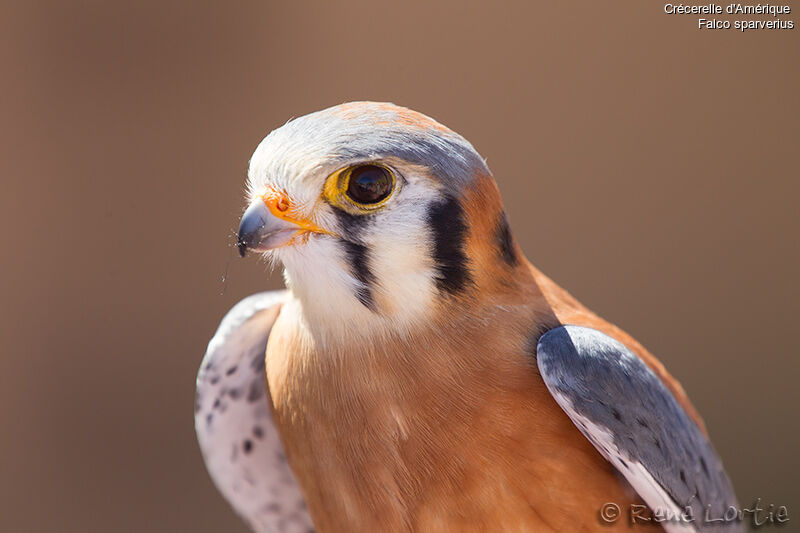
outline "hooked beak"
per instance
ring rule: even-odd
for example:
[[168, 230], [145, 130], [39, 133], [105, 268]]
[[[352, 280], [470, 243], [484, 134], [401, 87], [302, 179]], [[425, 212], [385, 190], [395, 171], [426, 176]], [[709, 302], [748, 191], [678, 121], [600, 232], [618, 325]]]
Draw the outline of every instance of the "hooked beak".
[[248, 250], [259, 252], [267, 251], [284, 245], [291, 241], [295, 234], [303, 230], [302, 226], [274, 215], [268, 208], [264, 200], [259, 197], [254, 200], [246, 210], [239, 224], [237, 246], [241, 257], [244, 257]]
[[294, 209], [292, 199], [283, 192], [269, 189], [262, 195], [256, 197], [245, 211], [239, 226], [237, 245], [240, 254], [243, 258], [247, 251], [263, 252], [293, 243], [294, 238], [299, 235], [307, 236], [312, 233], [321, 234], [336, 235], [316, 225], [313, 221], [302, 216]]

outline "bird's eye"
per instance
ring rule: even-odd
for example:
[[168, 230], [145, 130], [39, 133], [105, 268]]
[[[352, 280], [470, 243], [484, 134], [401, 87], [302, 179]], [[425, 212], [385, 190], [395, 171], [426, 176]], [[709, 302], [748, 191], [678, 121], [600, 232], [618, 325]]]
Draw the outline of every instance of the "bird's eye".
[[323, 197], [331, 204], [345, 211], [355, 214], [363, 214], [377, 209], [385, 204], [397, 189], [398, 181], [392, 169], [379, 163], [367, 163], [342, 168], [330, 175], [327, 179], [323, 188]]
[[383, 167], [375, 165], [363, 165], [353, 168], [350, 172], [348, 178], [346, 193], [349, 198], [358, 204], [369, 205], [378, 203], [387, 198], [393, 189], [394, 183], [394, 179], [389, 170]]

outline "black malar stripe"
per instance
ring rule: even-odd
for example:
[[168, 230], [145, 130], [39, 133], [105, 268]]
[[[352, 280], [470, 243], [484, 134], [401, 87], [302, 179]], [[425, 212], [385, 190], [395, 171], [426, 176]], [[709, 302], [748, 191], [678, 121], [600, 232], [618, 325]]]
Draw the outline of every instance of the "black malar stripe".
[[454, 295], [463, 291], [473, 282], [465, 249], [465, 242], [468, 228], [465, 219], [464, 211], [457, 199], [448, 195], [442, 200], [431, 205], [428, 214], [428, 222], [433, 234], [433, 257], [437, 269], [436, 282], [438, 290]]
[[377, 280], [369, 265], [369, 250], [366, 246], [347, 240], [342, 240], [346, 255], [350, 265], [352, 275], [359, 281], [359, 285], [356, 289], [355, 295], [360, 302], [366, 307], [372, 311], [376, 311], [375, 304], [373, 297], [373, 290]]

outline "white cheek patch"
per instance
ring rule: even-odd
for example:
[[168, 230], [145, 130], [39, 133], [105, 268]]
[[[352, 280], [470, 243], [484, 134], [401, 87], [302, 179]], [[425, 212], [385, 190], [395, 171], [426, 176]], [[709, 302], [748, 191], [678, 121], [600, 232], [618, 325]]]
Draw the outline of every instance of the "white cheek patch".
[[286, 269], [285, 276], [289, 287], [300, 300], [313, 305], [305, 306], [323, 316], [333, 316], [344, 307], [357, 304], [361, 305], [355, 296], [358, 288], [358, 282], [352, 274], [344, 256], [342, 247], [335, 237], [313, 235], [306, 242], [277, 250], [278, 254]]
[[434, 266], [429, 256], [427, 242], [405, 242], [388, 239], [370, 247], [371, 267], [377, 279], [376, 299], [378, 303], [399, 325], [405, 326], [426, 318], [431, 309], [436, 290], [432, 274]]
[[369, 244], [371, 266], [378, 282], [378, 291], [389, 312], [403, 325], [426, 318], [432, 308], [437, 292], [434, 280], [435, 266], [431, 253], [431, 233], [427, 223], [427, 211], [429, 204], [439, 196], [434, 192], [415, 183], [406, 186], [395, 204], [388, 207], [384, 213], [379, 214], [376, 221], [365, 228], [363, 239]]
[[[407, 246], [401, 246], [390, 238], [368, 247], [367, 262], [373, 278], [368, 287], [374, 304], [370, 309], [358, 296], [365, 288], [363, 282], [357, 279], [347, 258], [344, 244], [331, 236], [313, 236], [307, 243], [280, 249], [279, 256], [284, 265], [287, 284], [302, 306], [302, 313], [312, 330], [342, 338], [353, 338], [361, 335], [398, 334], [413, 330], [420, 320], [425, 320], [431, 308], [431, 300], [436, 294], [431, 272], [431, 264], [426, 252], [427, 244], [406, 239]], [[352, 328], [352, 324], [359, 324], [364, 327]]]

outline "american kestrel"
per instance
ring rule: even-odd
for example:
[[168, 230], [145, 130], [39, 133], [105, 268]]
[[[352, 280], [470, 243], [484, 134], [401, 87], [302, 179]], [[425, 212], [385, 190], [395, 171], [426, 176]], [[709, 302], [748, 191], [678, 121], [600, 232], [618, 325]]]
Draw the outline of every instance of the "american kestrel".
[[[632, 337], [590, 311], [528, 262], [512, 235], [496, 184], [484, 160], [466, 139], [423, 114], [391, 104], [362, 102], [340, 105], [292, 120], [268, 135], [253, 153], [248, 174], [248, 203], [239, 228], [238, 249], [260, 253], [283, 268], [287, 290], [253, 295], [228, 312], [210, 342], [197, 379], [196, 432], [210, 475], [231, 506], [257, 531], [375, 532], [380, 531], [596, 531], [635, 527], [628, 518], [633, 509], [668, 531], [708, 531], [736, 500], [732, 486], [699, 418], [678, 382]], [[605, 514], [607, 505], [616, 505], [621, 517]], [[740, 531], [741, 523], [730, 522], [725, 531]]]

